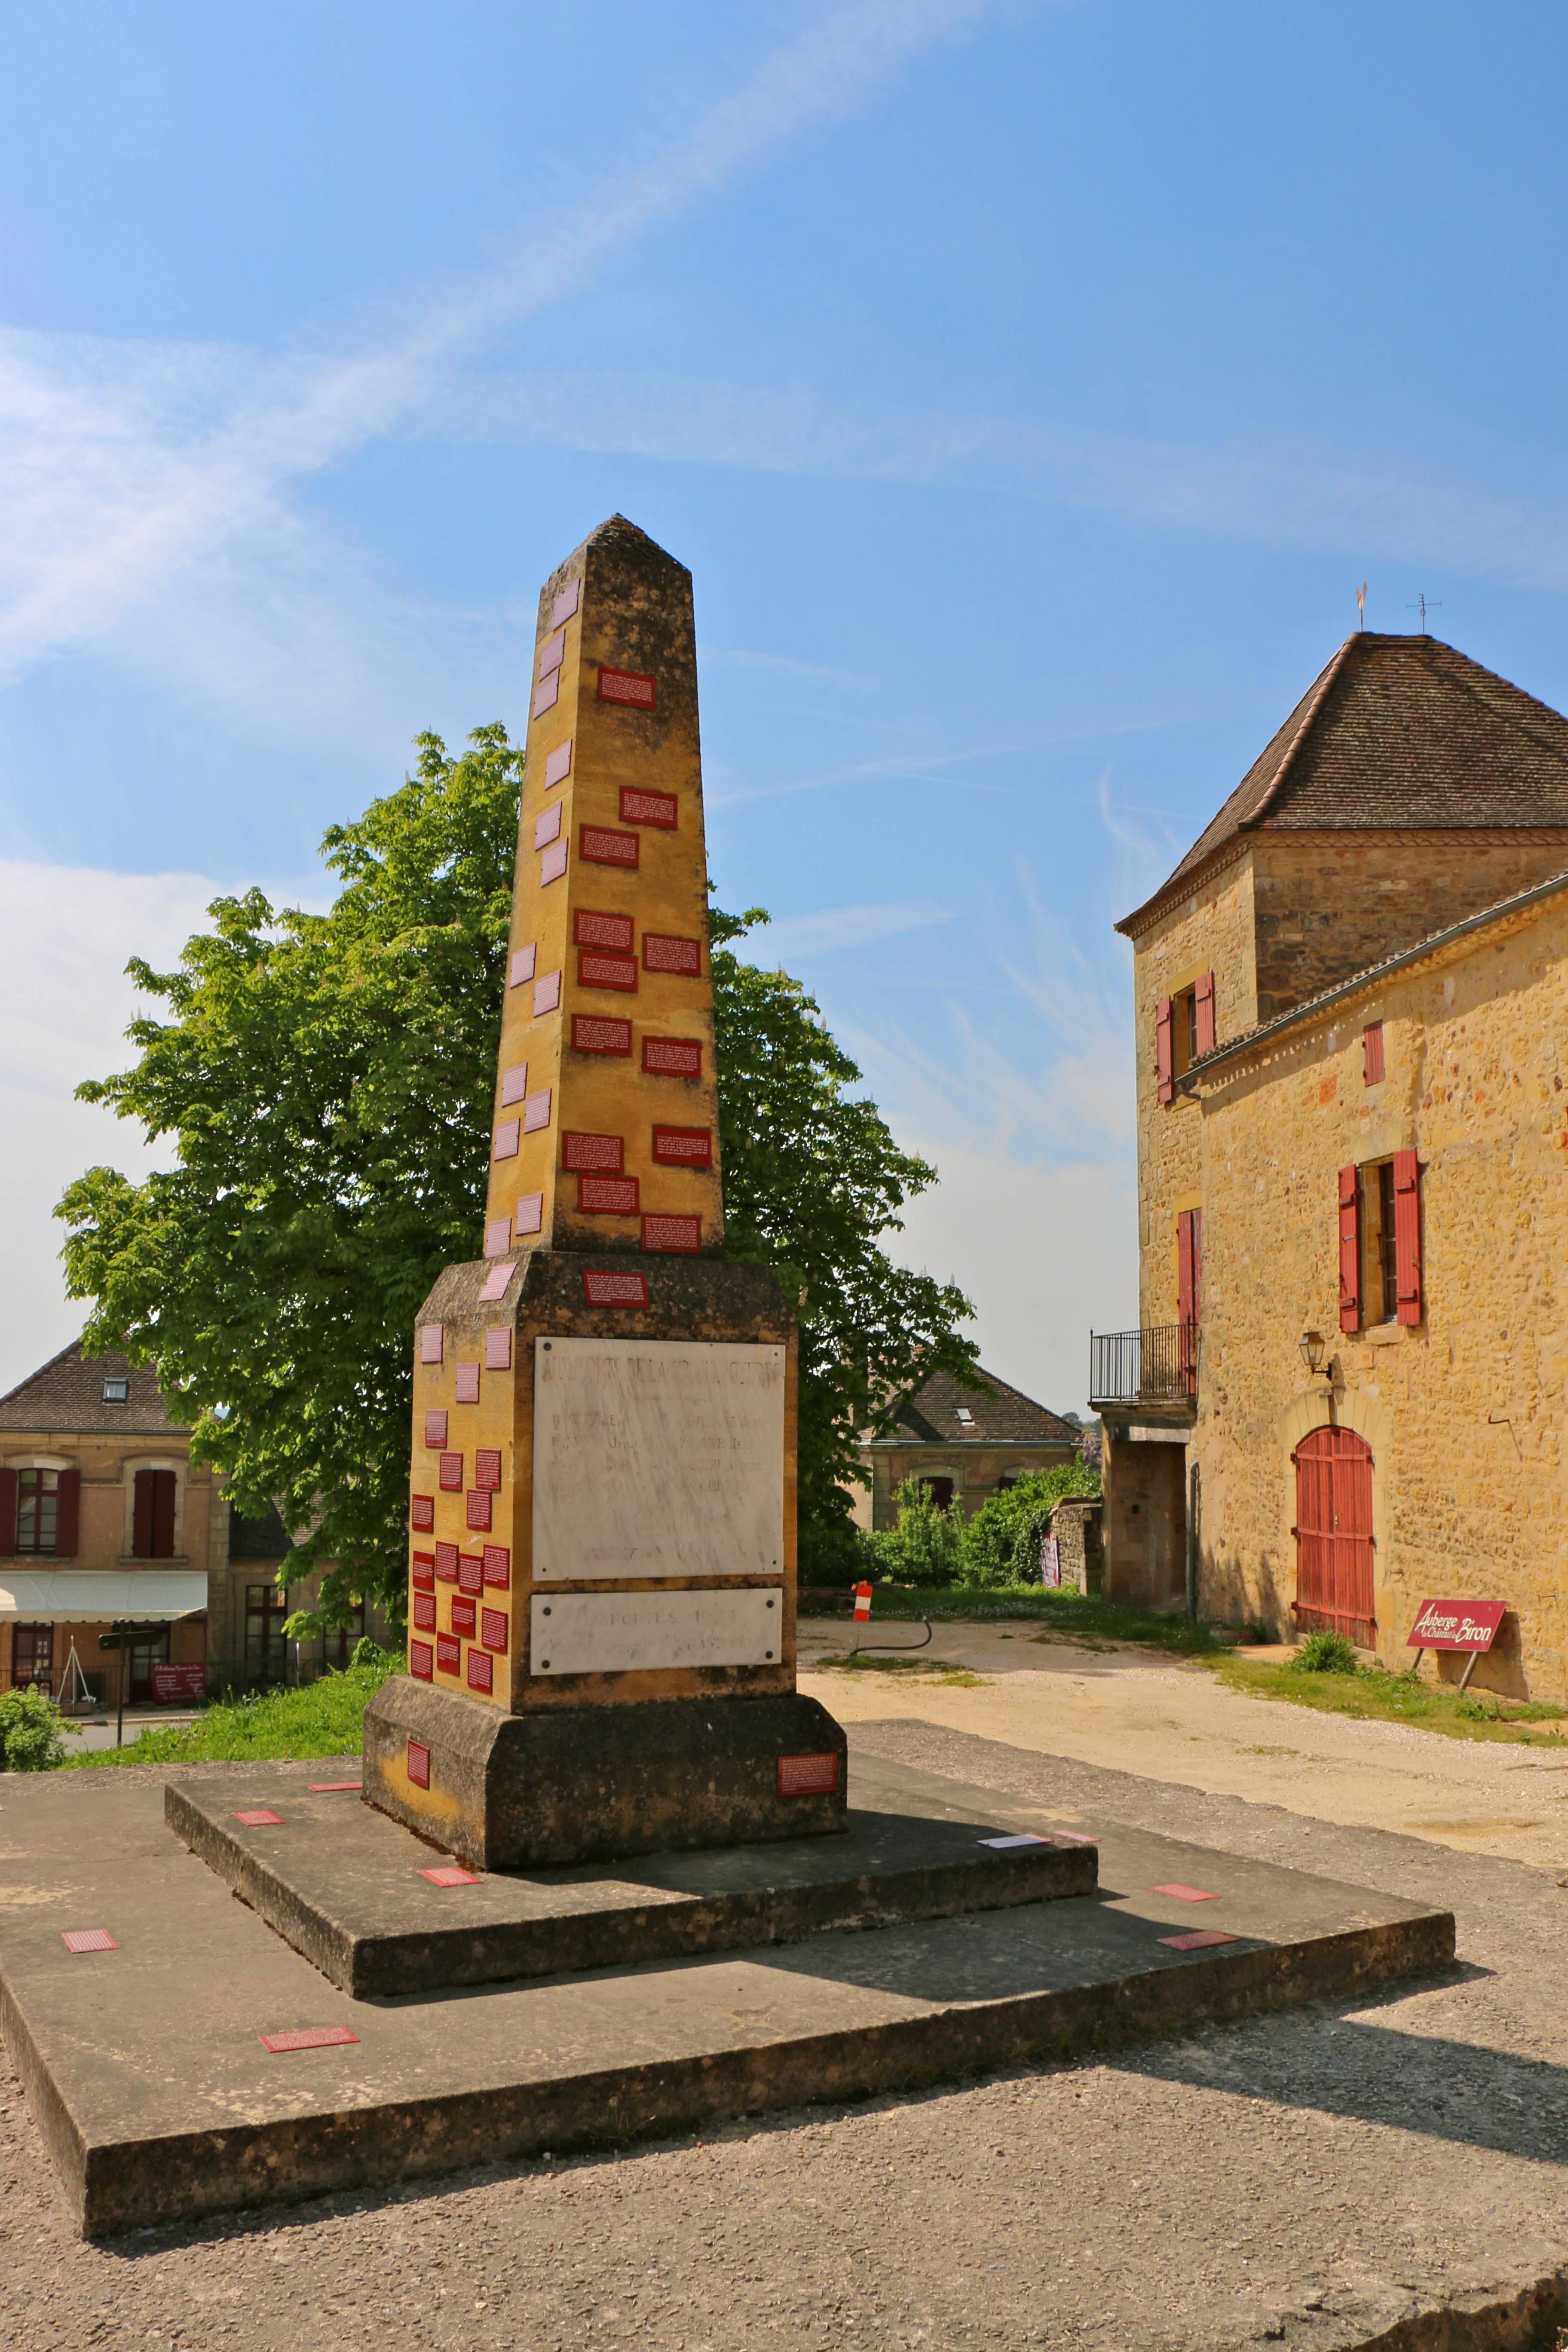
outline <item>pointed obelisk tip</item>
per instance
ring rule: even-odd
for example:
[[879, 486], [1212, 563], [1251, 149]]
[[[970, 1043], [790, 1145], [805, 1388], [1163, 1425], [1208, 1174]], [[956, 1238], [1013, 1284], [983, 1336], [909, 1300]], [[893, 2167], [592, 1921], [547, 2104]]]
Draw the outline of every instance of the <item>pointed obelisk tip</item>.
[[[581, 554], [591, 549], [618, 549], [629, 554], [646, 551], [683, 572], [689, 570], [679, 559], [664, 549], [638, 526], [617, 511], [607, 518], [589, 534], [575, 554]], [[569, 565], [575, 562], [575, 556], [568, 560]]]

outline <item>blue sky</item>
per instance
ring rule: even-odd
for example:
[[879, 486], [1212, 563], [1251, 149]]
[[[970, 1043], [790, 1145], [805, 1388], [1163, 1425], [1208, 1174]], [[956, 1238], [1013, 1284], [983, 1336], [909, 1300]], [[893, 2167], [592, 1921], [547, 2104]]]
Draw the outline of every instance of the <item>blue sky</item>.
[[1082, 1406], [1088, 1330], [1131, 1319], [1136, 1288], [1127, 955], [1110, 927], [1173, 863], [1356, 617], [1400, 629], [1425, 590], [1437, 632], [1559, 707], [1568, 704], [1568, 467], [1562, 429], [1567, 17], [1548, 6], [1239, 6], [908, 0], [832, 5], [296, 6], [60, 5], [8, 11], [0, 161], [0, 783], [4, 797], [0, 1115], [28, 1144], [0, 1180], [1, 1384], [71, 1336], [48, 1206], [90, 1160], [145, 1166], [130, 1133], [68, 1101], [76, 1078], [118, 1065], [127, 953], [170, 954], [217, 886], [316, 895], [320, 832], [401, 776], [415, 731], [522, 719], [537, 583], [607, 512], [625, 511], [694, 569], [711, 861], [724, 903], [771, 908], [765, 952], [808, 980], [905, 1140], [928, 1151], [944, 1181], [910, 1213], [906, 1254], [972, 1289], [985, 1360], [1053, 1404]]

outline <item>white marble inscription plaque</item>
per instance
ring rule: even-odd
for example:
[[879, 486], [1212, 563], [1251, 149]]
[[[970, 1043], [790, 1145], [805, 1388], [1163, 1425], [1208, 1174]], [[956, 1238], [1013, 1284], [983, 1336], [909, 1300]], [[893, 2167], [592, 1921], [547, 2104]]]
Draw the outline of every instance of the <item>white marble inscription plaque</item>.
[[536, 1339], [531, 1570], [535, 1580], [774, 1575], [783, 1570], [784, 1349], [782, 1345], [575, 1338]]
[[780, 1661], [784, 1591], [747, 1589], [533, 1595], [531, 1605], [531, 1671], [539, 1675], [683, 1667], [764, 1665]]

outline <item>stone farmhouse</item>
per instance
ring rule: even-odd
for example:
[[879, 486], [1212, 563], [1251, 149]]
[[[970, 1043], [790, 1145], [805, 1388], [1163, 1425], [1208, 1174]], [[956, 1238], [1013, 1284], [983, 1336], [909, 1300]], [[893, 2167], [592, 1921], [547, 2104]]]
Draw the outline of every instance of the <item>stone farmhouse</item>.
[[[1519, 1695], [1568, 1700], [1568, 1508], [1563, 1445], [1568, 1273], [1568, 720], [1436, 639], [1363, 633], [1342, 646], [1166, 883], [1118, 927], [1133, 942], [1137, 1028], [1141, 1329], [1093, 1339], [1090, 1387], [1106, 1427], [1106, 1589], [1223, 1622], [1261, 1623], [1277, 1638], [1324, 1625], [1402, 1666], [1412, 1621], [1429, 1597], [1506, 1602], [1501, 1635], [1474, 1681]], [[1423, 1672], [1458, 1673], [1461, 1661], [1427, 1654]]]
[[[60, 1695], [72, 1647], [88, 1688], [110, 1705], [119, 1697], [122, 1654], [100, 1649], [101, 1636], [119, 1622], [152, 1628], [123, 1654], [130, 1702], [188, 1695], [194, 1679], [216, 1689], [279, 1682], [345, 1662], [364, 1623], [300, 1644], [285, 1643], [282, 1627], [291, 1608], [310, 1606], [320, 1575], [280, 1590], [275, 1580], [290, 1549], [277, 1512], [251, 1520], [236, 1514], [207, 1465], [191, 1461], [189, 1432], [168, 1418], [153, 1370], [112, 1354], [89, 1359], [74, 1342], [0, 1400], [0, 1688], [33, 1682]], [[170, 1665], [206, 1669], [204, 1676], [159, 1675]]]
[[1056, 1414], [994, 1375], [981, 1370], [982, 1388], [967, 1389], [946, 1372], [937, 1372], [908, 1391], [894, 1407], [889, 1434], [863, 1433], [858, 1444], [862, 1484], [856, 1492], [856, 1517], [867, 1528], [889, 1528], [897, 1522], [894, 1497], [900, 1484], [911, 1475], [930, 1486], [938, 1504], [970, 1517], [992, 1494], [1012, 1487], [1022, 1475], [1051, 1469], [1077, 1458], [1085, 1438], [1082, 1427]]

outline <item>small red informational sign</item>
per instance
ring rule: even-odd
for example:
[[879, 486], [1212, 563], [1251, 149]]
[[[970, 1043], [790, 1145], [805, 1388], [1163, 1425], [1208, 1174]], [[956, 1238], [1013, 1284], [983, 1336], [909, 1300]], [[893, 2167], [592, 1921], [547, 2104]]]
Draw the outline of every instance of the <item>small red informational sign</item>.
[[598, 671], [597, 694], [599, 699], [626, 707], [652, 711], [656, 707], [657, 683], [652, 676], [601, 667]]
[[650, 1036], [644, 1039], [642, 1063], [645, 1072], [687, 1078], [700, 1077], [701, 1071], [701, 1045], [698, 1040]]
[[676, 829], [679, 824], [679, 803], [674, 795], [631, 786], [622, 786], [619, 794], [618, 813], [623, 823], [650, 824], [667, 829]]
[[185, 1701], [200, 1701], [205, 1698], [205, 1665], [197, 1664], [154, 1664], [152, 1668], [152, 1685], [154, 1702], [160, 1704]]
[[1508, 1604], [1497, 1601], [1429, 1600], [1423, 1604], [1408, 1637], [1407, 1646], [1455, 1652], [1489, 1652], [1495, 1639]]
[[583, 1269], [582, 1276], [585, 1301], [590, 1306], [645, 1308], [650, 1304], [647, 1277], [640, 1274], [614, 1272], [608, 1270]]
[[711, 1130], [708, 1129], [682, 1128], [655, 1124], [652, 1129], [652, 1158], [656, 1164], [708, 1168], [712, 1164]]
[[352, 2030], [342, 2026], [302, 2029], [258, 2036], [261, 2045], [271, 2054], [283, 2054], [295, 2052], [356, 2044], [360, 2039]]
[[579, 827], [579, 854], [585, 862], [636, 869], [639, 862], [639, 836], [636, 834], [584, 824]]
[[430, 1785], [430, 1752], [428, 1747], [410, 1738], [406, 1747], [406, 1765], [408, 1780], [416, 1785], [427, 1790]]
[[777, 1762], [776, 1788], [780, 1798], [836, 1793], [838, 1786], [838, 1758], [835, 1752], [825, 1752], [779, 1756]]
[[651, 972], [666, 972], [687, 976], [700, 976], [701, 966], [700, 945], [697, 940], [677, 936], [645, 932], [643, 945], [643, 968]]

